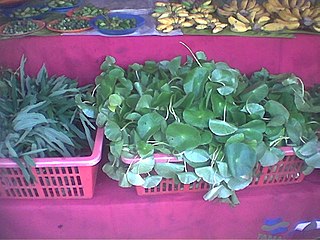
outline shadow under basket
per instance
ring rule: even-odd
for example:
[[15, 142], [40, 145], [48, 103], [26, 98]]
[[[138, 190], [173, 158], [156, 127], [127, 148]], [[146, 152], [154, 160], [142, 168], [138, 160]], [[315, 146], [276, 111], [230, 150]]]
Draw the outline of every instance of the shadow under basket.
[[36, 180], [34, 182], [28, 183], [25, 179], [22, 172], [16, 164], [9, 159], [0, 159], [0, 198], [17, 199], [87, 199], [93, 197], [98, 168], [98, 164], [101, 159], [104, 134], [103, 129], [97, 129], [93, 150], [90, 156], [68, 157], [40, 158], [36, 158], [34, 159], [36, 166], [32, 168], [32, 172], [34, 175]]
[[[303, 180], [305, 175], [302, 172], [304, 161], [298, 158], [291, 147], [282, 147], [281, 149], [285, 152], [285, 156], [283, 160], [272, 166], [268, 167], [262, 167], [259, 163], [257, 166], [255, 172], [254, 178], [249, 187], [255, 187], [270, 186], [290, 184], [299, 183]], [[136, 185], [136, 190], [137, 194], [141, 196], [146, 195], [157, 195], [177, 193], [196, 192], [204, 192], [209, 190], [210, 185], [202, 180], [198, 182], [190, 183], [192, 184], [175, 183], [173, 179], [163, 179], [158, 186], [151, 188], [144, 188]]]

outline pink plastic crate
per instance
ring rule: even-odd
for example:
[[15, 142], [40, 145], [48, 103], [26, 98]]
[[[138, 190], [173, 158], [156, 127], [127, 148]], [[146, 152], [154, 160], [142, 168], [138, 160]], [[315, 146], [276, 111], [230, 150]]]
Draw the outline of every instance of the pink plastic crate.
[[[248, 187], [254, 187], [269, 186], [298, 183], [304, 179], [304, 174], [302, 173], [302, 169], [304, 162], [296, 156], [292, 148], [290, 147], [283, 147], [281, 148], [285, 153], [285, 158], [277, 163], [276, 165], [268, 167], [263, 167], [259, 164], [257, 165], [254, 178], [252, 182]], [[174, 179], [163, 179], [158, 186], [151, 188], [144, 188], [136, 185], [136, 191], [138, 195], [157, 195], [177, 193], [194, 192], [202, 192], [206, 191], [210, 188], [209, 184], [203, 181], [196, 182], [189, 184], [178, 183], [174, 183]], [[156, 162], [181, 162], [177, 158], [163, 154], [155, 154], [155, 158]], [[130, 159], [126, 158], [122, 158], [122, 161], [128, 164], [132, 162], [136, 162], [140, 160], [139, 158]]]
[[18, 166], [11, 159], [0, 159], [0, 198], [21, 199], [81, 199], [92, 198], [93, 196], [99, 161], [101, 160], [104, 135], [104, 131], [102, 128], [97, 130], [93, 150], [90, 156], [70, 157], [36, 158], [34, 160], [36, 165], [32, 170], [37, 182], [31, 183], [27, 182]]

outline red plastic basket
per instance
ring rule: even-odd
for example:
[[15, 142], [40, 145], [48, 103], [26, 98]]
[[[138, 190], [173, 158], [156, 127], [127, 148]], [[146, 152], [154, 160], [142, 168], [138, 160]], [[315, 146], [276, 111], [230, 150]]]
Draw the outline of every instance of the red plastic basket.
[[[279, 161], [276, 165], [268, 167], [263, 167], [259, 164], [257, 165], [254, 178], [249, 187], [253, 187], [270, 186], [288, 184], [299, 183], [304, 179], [304, 175], [302, 172], [304, 162], [296, 156], [292, 148], [290, 147], [282, 147], [281, 150], [284, 150], [285, 156], [283, 160]], [[196, 182], [189, 184], [175, 183], [173, 179], [163, 179], [158, 186], [151, 188], [144, 188], [136, 185], [136, 191], [138, 195], [155, 195], [176, 193], [197, 192], [201, 192], [206, 191], [210, 188], [209, 184], [203, 181]], [[156, 162], [179, 162], [179, 160], [171, 156], [167, 156], [163, 154], [159, 154], [155, 156]], [[128, 164], [133, 161], [134, 162], [139, 161], [139, 158], [130, 159], [122, 158], [122, 161]]]
[[0, 159], [0, 198], [21, 199], [81, 199], [92, 198], [93, 196], [97, 173], [98, 168], [98, 164], [101, 159], [104, 134], [103, 128], [97, 130], [93, 150], [90, 156], [70, 157], [40, 158], [34, 158], [36, 165], [32, 170], [32, 171], [36, 179], [36, 181], [32, 183], [27, 182], [18, 166], [14, 162], [9, 159]]

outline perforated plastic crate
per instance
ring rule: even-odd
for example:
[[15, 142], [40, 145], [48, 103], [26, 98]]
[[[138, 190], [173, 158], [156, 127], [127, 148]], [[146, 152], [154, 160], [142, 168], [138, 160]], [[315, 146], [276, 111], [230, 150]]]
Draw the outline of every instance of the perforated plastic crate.
[[27, 182], [18, 166], [14, 162], [9, 159], [0, 159], [0, 198], [25, 199], [79, 199], [92, 198], [93, 196], [99, 161], [101, 160], [104, 135], [103, 129], [98, 129], [96, 133], [93, 151], [90, 156], [70, 157], [40, 158], [34, 158], [36, 165], [32, 170], [32, 171], [37, 181], [30, 183]]
[[[281, 150], [284, 150], [285, 156], [283, 160], [279, 161], [276, 165], [268, 167], [263, 167], [259, 164], [257, 165], [254, 177], [249, 187], [273, 186], [277, 185], [299, 183], [304, 179], [304, 175], [302, 172], [304, 162], [296, 156], [292, 148], [290, 147], [282, 147]], [[203, 181], [191, 183], [192, 184], [174, 183], [174, 179], [163, 179], [158, 186], [151, 188], [145, 188], [136, 186], [136, 191], [138, 195], [152, 195], [167, 194], [176, 193], [197, 192], [206, 191], [210, 188], [209, 184]], [[179, 160], [173, 157], [162, 154], [157, 154], [155, 157], [156, 162], [179, 162]], [[128, 164], [133, 161], [134, 162], [139, 161], [139, 158], [131, 159], [123, 158], [122, 161]]]

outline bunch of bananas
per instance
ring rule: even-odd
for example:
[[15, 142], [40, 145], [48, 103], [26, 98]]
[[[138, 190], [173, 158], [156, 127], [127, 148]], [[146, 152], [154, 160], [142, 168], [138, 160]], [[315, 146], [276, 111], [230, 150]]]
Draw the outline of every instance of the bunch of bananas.
[[212, 0], [206, 0], [203, 2], [189, 0], [187, 1], [182, 1], [181, 3], [161, 2], [155, 2], [155, 7], [154, 11], [151, 15], [157, 20], [158, 24], [156, 28], [159, 31], [166, 33], [170, 32], [176, 29], [185, 28], [195, 27], [197, 29], [211, 29], [212, 33], [216, 33], [221, 31], [228, 25], [223, 23], [222, 23], [216, 18], [211, 15], [216, 11], [216, 6], [212, 4]]
[[213, 15], [211, 14], [193, 14], [188, 17], [187, 16], [188, 20], [186, 23], [189, 22], [191, 22], [195, 28], [196, 29], [202, 30], [203, 29], [211, 29], [209, 30], [213, 33], [217, 33], [220, 32], [225, 28], [229, 25], [228, 24], [220, 22], [221, 21], [217, 18], [213, 17]]
[[250, 13], [255, 12], [255, 14], [258, 18], [262, 16], [269, 16], [269, 13], [266, 12], [265, 8], [254, 0], [242, 0], [238, 2], [237, 0], [230, 0], [232, 1], [228, 4], [226, 3], [221, 7], [217, 9], [217, 13], [221, 16], [226, 17], [234, 16], [238, 13], [246, 17], [250, 15]]
[[179, 29], [182, 23], [185, 22], [186, 18], [189, 14], [185, 7], [185, 6], [179, 3], [163, 2], [157, 1], [159, 2], [155, 2], [155, 6], [154, 11], [151, 16], [157, 19], [158, 24], [156, 28], [159, 31], [166, 33], [170, 32], [176, 29]]
[[285, 29], [294, 30], [304, 28], [311, 28], [319, 32], [320, 30], [320, 7], [314, 4], [308, 0], [269, 0], [264, 3], [265, 8], [269, 13], [274, 15], [274, 22], [267, 25], [263, 27], [265, 31], [277, 31]]
[[256, 12], [252, 12], [246, 17], [240, 13], [239, 12], [234, 15], [236, 16], [230, 16], [228, 17], [228, 21], [230, 25], [230, 29], [235, 32], [245, 32], [249, 30], [258, 31], [259, 31], [271, 20], [269, 16], [261, 15], [263, 16], [257, 16]]

